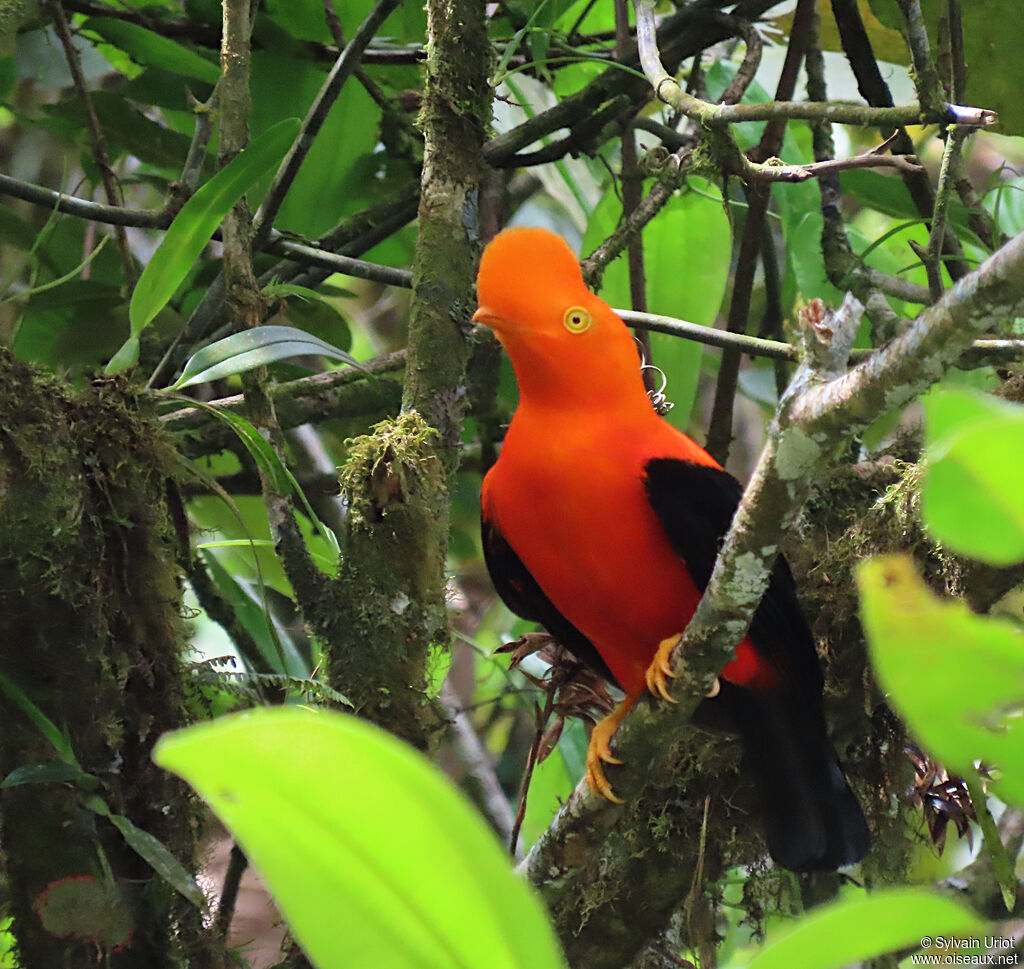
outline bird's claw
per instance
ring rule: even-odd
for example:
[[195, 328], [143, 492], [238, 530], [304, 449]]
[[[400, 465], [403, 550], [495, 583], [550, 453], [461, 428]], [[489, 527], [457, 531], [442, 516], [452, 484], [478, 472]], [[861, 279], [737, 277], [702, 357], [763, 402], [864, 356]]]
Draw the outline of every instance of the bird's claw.
[[677, 702], [668, 691], [668, 679], [674, 679], [676, 675], [672, 672], [670, 660], [672, 651], [681, 638], [681, 633], [669, 637], [661, 641], [654, 657], [646, 670], [645, 677], [648, 690], [653, 694], [671, 703]]
[[611, 802], [619, 804], [624, 803], [623, 799], [616, 795], [604, 772], [604, 764], [618, 765], [623, 762], [610, 751], [610, 742], [632, 701], [627, 704], [621, 704], [614, 712], [597, 723], [592, 731], [586, 757], [586, 780], [591, 789]]

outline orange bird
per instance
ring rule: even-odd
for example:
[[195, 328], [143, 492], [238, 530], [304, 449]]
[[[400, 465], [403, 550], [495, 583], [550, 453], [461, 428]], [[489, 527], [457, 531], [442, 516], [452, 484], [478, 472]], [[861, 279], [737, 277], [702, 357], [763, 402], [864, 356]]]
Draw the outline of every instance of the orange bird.
[[[497, 592], [514, 613], [541, 624], [580, 661], [619, 685], [626, 697], [593, 731], [587, 755], [587, 780], [594, 790], [617, 802], [602, 765], [619, 763], [608, 744], [627, 712], [646, 689], [667, 699], [668, 655], [696, 608], [741, 495], [741, 486], [703, 449], [656, 414], [645, 390], [634, 338], [611, 308], [586, 288], [576, 258], [562, 239], [543, 229], [511, 229], [500, 234], [485, 248], [478, 275], [476, 320], [491, 327], [511, 358], [521, 397], [496, 462], [485, 477], [481, 494], [483, 550]], [[792, 575], [781, 556], [748, 633], [721, 674], [718, 695], [704, 701], [724, 713], [741, 737], [765, 809], [768, 849], [777, 863], [793, 870], [830, 869], [859, 860], [868, 848], [868, 827], [829, 742], [822, 710], [822, 678], [812, 637], [798, 604]]]

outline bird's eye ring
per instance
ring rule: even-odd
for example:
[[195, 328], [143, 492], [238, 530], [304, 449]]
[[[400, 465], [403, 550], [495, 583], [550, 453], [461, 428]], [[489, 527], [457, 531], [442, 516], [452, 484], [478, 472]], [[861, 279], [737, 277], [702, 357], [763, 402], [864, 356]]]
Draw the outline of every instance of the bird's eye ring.
[[566, 329], [571, 333], [577, 334], [585, 332], [592, 325], [592, 317], [589, 311], [580, 306], [571, 306], [565, 312], [563, 319], [563, 323]]

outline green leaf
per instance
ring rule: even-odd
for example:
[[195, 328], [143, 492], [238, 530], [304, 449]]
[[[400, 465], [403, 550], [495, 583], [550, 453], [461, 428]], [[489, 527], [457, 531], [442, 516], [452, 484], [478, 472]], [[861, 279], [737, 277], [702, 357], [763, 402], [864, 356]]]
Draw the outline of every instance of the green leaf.
[[0, 672], [0, 690], [31, 719], [41, 733], [50, 743], [64, 762], [81, 770], [69, 739], [16, 684], [5, 675]]
[[140, 342], [137, 336], [131, 335], [108, 362], [104, 369], [104, 373], [108, 375], [120, 373], [138, 364], [140, 349]]
[[[311, 238], [319, 237], [332, 228], [342, 217], [365, 207], [367, 199], [377, 186], [377, 163], [367, 169], [357, 164], [359, 158], [371, 155], [379, 140], [380, 110], [360, 84], [346, 84], [330, 110], [282, 205], [275, 227]], [[305, 53], [295, 58], [279, 48], [252, 51], [252, 132], [261, 132], [284, 118], [304, 114], [323, 85], [329, 68], [310, 61]], [[350, 4], [336, 4], [344, 22], [348, 17]], [[273, 173], [268, 171], [265, 181], [268, 186]]]
[[82, 25], [82, 31], [92, 31], [125, 52], [135, 61], [144, 65], [156, 67], [211, 84], [216, 84], [220, 77], [220, 69], [218, 65], [204, 58], [189, 48], [155, 32], [126, 21], [103, 17], [88, 17]]
[[[477, 813], [423, 756], [374, 726], [343, 714], [297, 708], [274, 708], [226, 717], [163, 737], [153, 755], [157, 763], [181, 775], [198, 790], [232, 832], [266, 880], [298, 939], [319, 969], [361, 969], [368, 966], [409, 969], [551, 969], [564, 966], [554, 934], [536, 897], [509, 869], [509, 860]], [[338, 912], [345, 912], [345, 932], [338, 932]]]
[[970, 777], [976, 774], [974, 763], [980, 759], [999, 770], [993, 789], [1003, 799], [1024, 806], [1024, 638], [1019, 626], [998, 618], [977, 616], [961, 600], [944, 601], [935, 597], [920, 580], [909, 557], [894, 555], [871, 559], [858, 567], [862, 619], [868, 639], [874, 672], [914, 734], [949, 770]]
[[302, 330], [293, 327], [276, 325], [255, 327], [227, 337], [205, 347], [189, 358], [179, 379], [170, 389], [176, 390], [196, 384], [248, 371], [287, 358], [307, 355], [326, 356], [359, 367], [358, 362], [343, 350]]
[[86, 800], [86, 806], [96, 813], [109, 819], [122, 835], [129, 846], [150, 865], [153, 870], [192, 904], [201, 910], [205, 910], [207, 906], [206, 899], [192, 876], [178, 861], [160, 840], [137, 826], [127, 817], [111, 812], [105, 801], [96, 795]]
[[79, 782], [89, 777], [77, 764], [70, 764], [62, 760], [57, 761], [48, 761], [26, 764], [12, 770], [0, 783], [0, 789], [4, 789], [27, 785], [49, 783], [72, 782]]
[[749, 965], [747, 969], [834, 969], [868, 960], [889, 952], [916, 945], [932, 946], [936, 936], [981, 934], [986, 924], [968, 910], [948, 899], [917, 889], [893, 889], [870, 894], [867, 898], [840, 901], [823, 906], [780, 933], [778, 940], [771, 938]]
[[336, 535], [316, 515], [302, 488], [270, 444], [249, 421], [239, 415], [225, 409], [187, 398], [183, 398], [190, 404], [206, 411], [219, 420], [229, 425], [239, 438], [268, 479], [274, 491], [281, 496], [293, 491], [302, 505], [305, 512], [327, 544], [332, 556], [332, 573], [340, 557], [340, 549]]
[[[712, 196], [691, 192], [682, 194], [652, 220], [643, 231], [648, 310], [712, 326], [720, 307], [728, 276], [731, 244], [729, 223], [721, 203]], [[668, 381], [665, 395], [676, 405], [667, 417], [675, 425], [685, 429], [695, 399], [702, 349], [699, 343], [652, 332], [651, 339], [653, 362], [665, 371]], [[614, 230], [621, 214], [621, 205], [614, 193], [608, 192], [592, 213], [583, 241], [583, 252], [591, 252]], [[626, 254], [620, 254], [606, 269], [599, 293], [611, 306], [631, 306]], [[718, 190], [698, 179], [690, 180], [704, 192], [713, 193]]]
[[[211, 578], [221, 595], [233, 609], [237, 618], [253, 638], [269, 671], [295, 677], [307, 677], [310, 673], [308, 666], [292, 640], [284, 631], [277, 628], [265, 602], [265, 589], [263, 596], [258, 598], [227, 569], [223, 566], [215, 555], [207, 553], [202, 556]], [[256, 544], [244, 540], [240, 540], [243, 545]]]
[[[132, 295], [129, 310], [132, 337], [137, 337], [168, 302], [230, 209], [260, 177], [275, 169], [290, 146], [299, 128], [298, 119], [287, 119], [270, 128], [199, 189], [185, 204], [168, 229], [161, 243], [143, 272]], [[107, 373], [120, 372], [108, 364]]]
[[1024, 479], [1024, 407], [958, 388], [933, 392], [925, 399], [927, 435], [926, 472], [922, 490], [922, 510], [926, 528], [936, 541], [960, 553], [997, 565], [1009, 565], [1024, 560], [1024, 492], [1019, 485]]
[[132, 915], [133, 905], [126, 888], [116, 883], [103, 881], [92, 876], [76, 875], [51, 882], [34, 900], [33, 907], [46, 931], [59, 938], [87, 941], [97, 947], [100, 953], [108, 953], [131, 944], [134, 927]]

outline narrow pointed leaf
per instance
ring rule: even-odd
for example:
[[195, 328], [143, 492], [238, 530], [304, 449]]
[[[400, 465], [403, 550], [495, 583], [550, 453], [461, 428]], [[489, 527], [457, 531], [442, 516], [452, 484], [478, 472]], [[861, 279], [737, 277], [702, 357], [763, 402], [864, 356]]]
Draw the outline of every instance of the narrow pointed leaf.
[[216, 84], [220, 76], [220, 69], [217, 64], [204, 58], [191, 49], [156, 32], [126, 21], [103, 17], [89, 17], [82, 25], [83, 31], [93, 31], [128, 54], [137, 63], [155, 67], [210, 84]]
[[79, 766], [59, 760], [26, 764], [12, 770], [0, 783], [0, 789], [6, 789], [25, 785], [68, 782], [77, 782], [89, 776]]
[[159, 839], [137, 826], [127, 817], [111, 812], [105, 801], [96, 795], [87, 800], [85, 805], [98, 814], [109, 819], [122, 835], [129, 846], [150, 865], [153, 870], [192, 904], [203, 911], [207, 907], [206, 899], [195, 880]]
[[268, 129], [204, 185], [188, 200], [169, 227], [161, 243], [143, 272], [132, 295], [129, 310], [132, 336], [137, 336], [168, 302], [230, 209], [260, 178], [276, 168], [292, 143], [299, 129], [298, 119], [286, 119]]
[[310, 355], [324, 356], [358, 366], [353, 357], [339, 348], [305, 331], [289, 326], [259, 326], [227, 337], [201, 349], [188, 360], [180, 377], [171, 389], [179, 389], [196, 384], [248, 371], [290, 357]]

